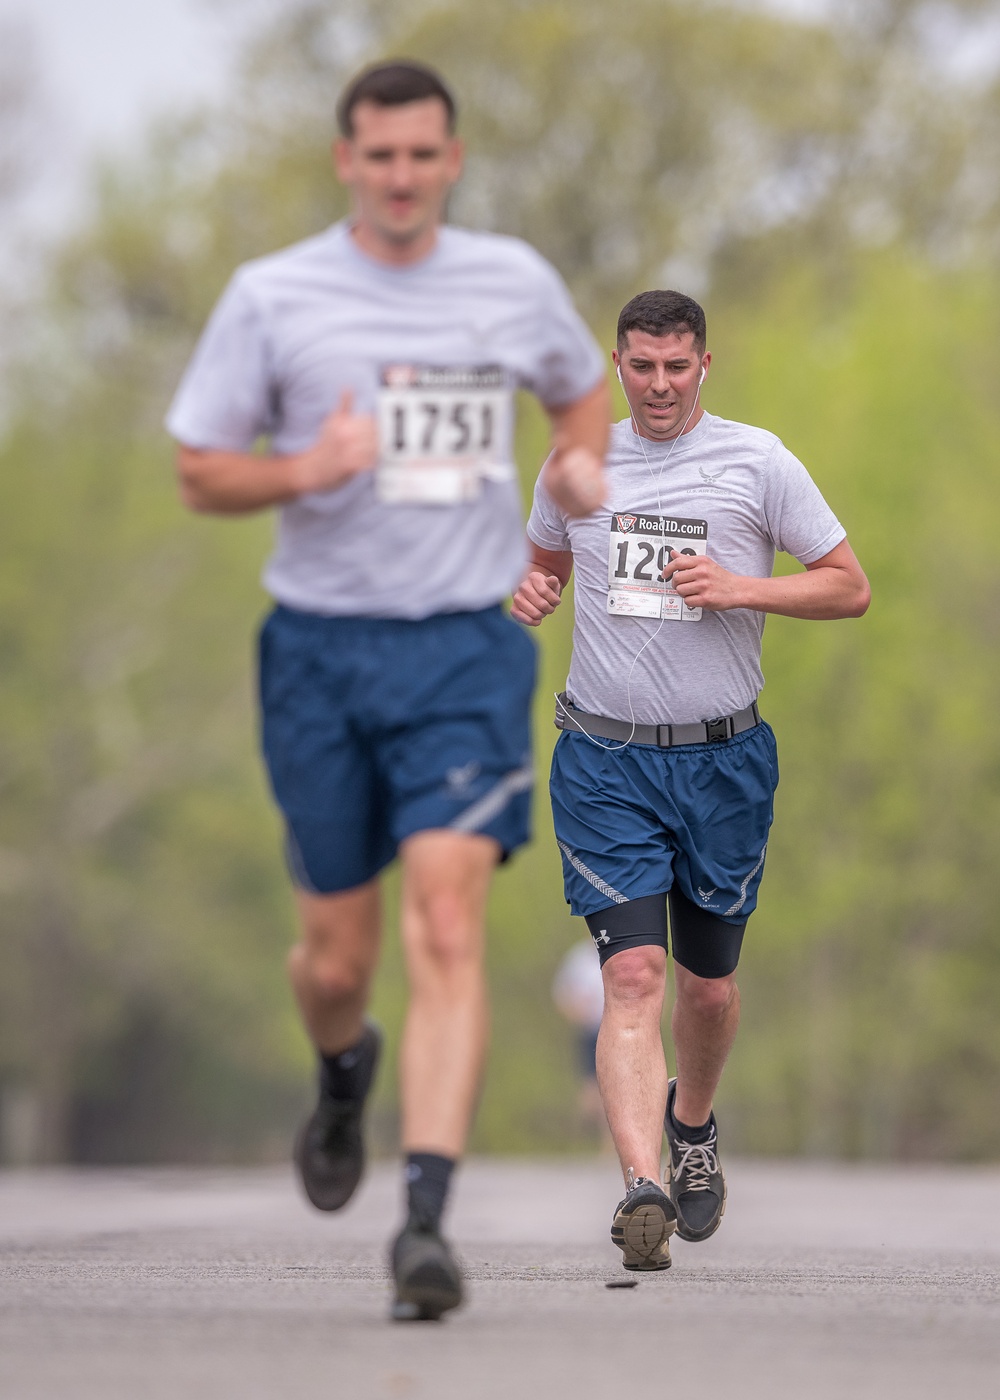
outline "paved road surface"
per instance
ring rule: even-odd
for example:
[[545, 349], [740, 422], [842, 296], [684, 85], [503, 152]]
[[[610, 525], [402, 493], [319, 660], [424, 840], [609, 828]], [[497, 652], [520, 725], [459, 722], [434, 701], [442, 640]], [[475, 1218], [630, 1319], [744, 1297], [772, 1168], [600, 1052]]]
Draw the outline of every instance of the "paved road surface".
[[603, 1287], [623, 1272], [606, 1234], [620, 1183], [608, 1163], [476, 1162], [465, 1166], [451, 1223], [471, 1280], [470, 1306], [441, 1324], [389, 1325], [383, 1252], [398, 1216], [397, 1172], [381, 1165], [340, 1217], [322, 1217], [303, 1204], [286, 1172], [0, 1172], [0, 1397], [4, 1400], [499, 1400], [659, 1396], [751, 1400], [993, 1400], [1000, 1395], [1000, 1170], [835, 1168], [807, 1165], [729, 1163], [730, 1206], [720, 1234], [702, 1245], [674, 1244], [674, 1268], [624, 1292]]

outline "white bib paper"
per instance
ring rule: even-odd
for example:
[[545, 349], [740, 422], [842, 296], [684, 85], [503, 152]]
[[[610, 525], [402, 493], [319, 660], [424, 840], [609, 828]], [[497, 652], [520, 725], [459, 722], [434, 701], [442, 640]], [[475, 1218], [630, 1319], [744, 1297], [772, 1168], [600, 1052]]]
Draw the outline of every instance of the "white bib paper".
[[707, 551], [707, 521], [701, 520], [616, 512], [612, 514], [609, 546], [607, 610], [609, 614], [695, 622], [702, 617], [702, 608], [689, 608], [678, 593], [660, 575], [673, 554], [704, 555]]
[[376, 472], [377, 497], [385, 504], [452, 505], [474, 500], [481, 494], [483, 479], [510, 479], [514, 469], [504, 455], [510, 438], [512, 391], [507, 371], [497, 365], [473, 366], [391, 365], [383, 368], [378, 398], [380, 457]]

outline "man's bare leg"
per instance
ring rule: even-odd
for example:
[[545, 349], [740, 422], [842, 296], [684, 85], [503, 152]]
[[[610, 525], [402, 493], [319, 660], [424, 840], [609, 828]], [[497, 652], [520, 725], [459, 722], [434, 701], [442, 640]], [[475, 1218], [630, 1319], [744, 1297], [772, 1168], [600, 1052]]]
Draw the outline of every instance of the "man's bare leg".
[[712, 1111], [714, 1096], [738, 1030], [740, 1011], [740, 998], [734, 975], [716, 979], [700, 978], [675, 962], [675, 1000], [672, 1015], [672, 1028], [677, 1068], [677, 1086], [673, 1106], [674, 1118], [693, 1129], [707, 1123]]
[[307, 1031], [320, 1054], [335, 1055], [358, 1042], [362, 1032], [371, 983], [378, 960], [380, 945], [380, 898], [377, 880], [333, 895], [317, 895], [296, 891], [301, 928], [300, 941], [292, 948], [288, 960], [289, 975]]
[[608, 958], [604, 965], [605, 1007], [597, 1044], [597, 1072], [607, 1119], [624, 1175], [630, 1167], [636, 1176], [659, 1181], [663, 1124], [668, 1080], [660, 1029], [665, 984], [666, 956], [664, 948], [651, 945], [624, 949]]
[[649, 945], [622, 949], [604, 962], [605, 1007], [597, 1047], [597, 1072], [609, 1125], [626, 1183], [626, 1194], [613, 1214], [611, 1241], [622, 1251], [624, 1267], [631, 1270], [670, 1268], [669, 1238], [676, 1227], [676, 1210], [660, 1186], [661, 1143], [668, 1081], [660, 1030], [667, 956], [664, 947]]
[[411, 990], [401, 1049], [402, 1140], [404, 1151], [432, 1153], [454, 1160], [463, 1152], [478, 1094], [488, 1035], [488, 1009], [484, 967], [486, 903], [490, 880], [500, 854], [498, 842], [484, 836], [435, 829], [415, 834], [402, 845], [403, 879], [401, 929]]
[[289, 973], [306, 1027], [321, 1059], [318, 1103], [299, 1135], [295, 1147], [295, 1159], [307, 1197], [320, 1210], [339, 1210], [351, 1198], [362, 1176], [365, 1160], [362, 1113], [378, 1063], [380, 1038], [375, 1028], [365, 1028], [364, 1015], [379, 949], [379, 893], [375, 880], [354, 889], [326, 896], [297, 892], [302, 934], [288, 958]]
[[391, 1261], [397, 1293], [391, 1316], [398, 1319], [437, 1317], [462, 1302], [462, 1273], [439, 1229], [453, 1170], [463, 1150], [478, 1094], [488, 1033], [488, 1011], [484, 969], [485, 909], [490, 878], [501, 850], [492, 838], [444, 830], [430, 830], [408, 837], [401, 849], [403, 876], [401, 930], [411, 990], [400, 1056], [402, 1127], [408, 1201], [406, 1222], [393, 1243]]
[[670, 1102], [670, 1116], [665, 1124], [669, 1153], [669, 1189], [678, 1217], [677, 1230], [681, 1238], [694, 1243], [711, 1237], [722, 1221], [726, 1198], [725, 1178], [718, 1158], [716, 1125], [712, 1113], [713, 1098], [738, 1029], [740, 1001], [734, 976], [711, 979], [701, 978], [675, 962], [676, 996], [672, 1018], [678, 1076]]

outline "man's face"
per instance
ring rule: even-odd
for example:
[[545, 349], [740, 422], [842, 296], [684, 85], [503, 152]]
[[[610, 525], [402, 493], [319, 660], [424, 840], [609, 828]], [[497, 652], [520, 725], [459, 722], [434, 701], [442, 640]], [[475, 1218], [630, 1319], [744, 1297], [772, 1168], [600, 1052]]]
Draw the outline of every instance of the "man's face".
[[692, 332], [656, 336], [637, 330], [628, 333], [621, 351], [613, 351], [613, 360], [620, 369], [623, 387], [639, 432], [646, 438], [662, 441], [669, 440], [680, 433], [690, 418], [692, 427], [700, 413], [694, 413], [702, 370], [707, 370], [711, 360], [710, 352], [699, 354]]
[[400, 247], [419, 241], [440, 223], [448, 193], [461, 174], [462, 144], [449, 133], [446, 108], [441, 100], [433, 97], [396, 106], [384, 107], [371, 102], [361, 102], [353, 109], [353, 136], [336, 141], [335, 160], [338, 176], [353, 193], [358, 224], [378, 238]]

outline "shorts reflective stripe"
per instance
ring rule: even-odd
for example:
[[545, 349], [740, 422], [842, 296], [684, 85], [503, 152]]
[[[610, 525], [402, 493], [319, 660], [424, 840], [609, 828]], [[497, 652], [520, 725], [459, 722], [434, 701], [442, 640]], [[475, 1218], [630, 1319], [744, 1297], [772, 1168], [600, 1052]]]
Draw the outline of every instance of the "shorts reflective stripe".
[[449, 829], [467, 832], [479, 831], [493, 820], [516, 794], [530, 790], [534, 780], [533, 768], [529, 765], [509, 773], [485, 794], [473, 803], [448, 824]]
[[742, 883], [740, 898], [724, 912], [723, 917], [733, 916], [739, 913], [746, 901], [748, 886], [750, 882], [762, 867], [766, 855], [767, 843], [765, 843], [757, 863]]
[[307, 893], [316, 894], [321, 893], [309, 876], [299, 844], [295, 835], [290, 826], [286, 825], [285, 836], [285, 849], [286, 863], [294, 883]]
[[559, 847], [574, 868], [596, 889], [614, 902], [620, 904], [628, 902], [628, 897], [620, 893], [587, 867], [563, 842], [556, 840]]

